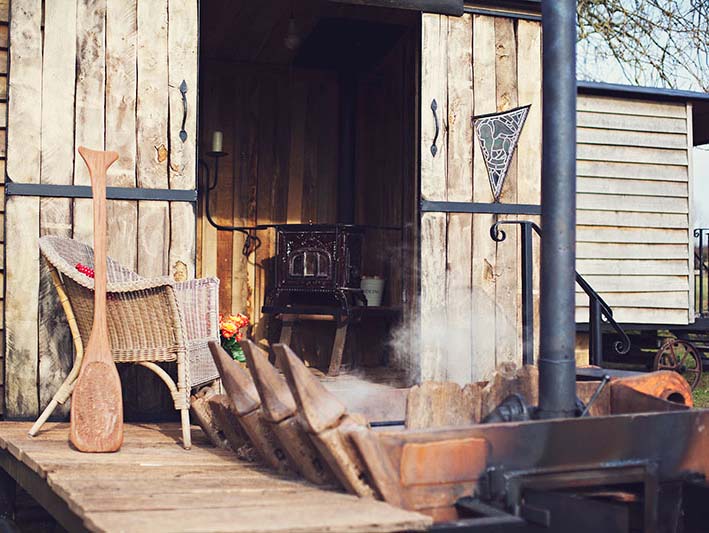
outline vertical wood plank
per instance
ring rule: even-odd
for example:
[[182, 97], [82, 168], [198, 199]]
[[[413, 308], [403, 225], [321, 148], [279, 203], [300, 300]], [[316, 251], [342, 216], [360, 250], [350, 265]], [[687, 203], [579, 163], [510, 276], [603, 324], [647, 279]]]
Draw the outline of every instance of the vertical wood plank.
[[300, 223], [303, 205], [304, 168], [305, 164], [304, 156], [306, 139], [305, 132], [305, 127], [307, 119], [307, 85], [302, 79], [295, 79], [292, 84], [291, 111], [290, 170], [288, 189], [288, 202], [287, 223]]
[[421, 300], [420, 323], [421, 330], [419, 347], [421, 355], [421, 381], [442, 381], [447, 379], [447, 352], [444, 348], [448, 342], [447, 335], [448, 314], [446, 304], [446, 215], [442, 213], [424, 213], [421, 220]]
[[[170, 140], [169, 159], [169, 178], [170, 188], [193, 189], [196, 185], [197, 90], [198, 86], [197, 58], [198, 44], [198, 3], [194, 0], [169, 0], [168, 13], [169, 113]], [[195, 227], [196, 221], [194, 207], [188, 204], [172, 203], [170, 207], [171, 230], [170, 237], [169, 262], [171, 276], [179, 278], [193, 278], [195, 274]], [[186, 103], [186, 116], [180, 86], [183, 80], [187, 83]], [[187, 137], [184, 142], [180, 137], [183, 120]]]
[[[233, 219], [235, 225], [250, 226], [256, 225], [256, 202], [258, 155], [257, 142], [259, 115], [259, 83], [255, 77], [237, 76], [240, 81], [243, 105], [238, 107], [238, 112], [234, 121], [237, 126], [237, 147], [236, 172], [233, 191], [234, 203]], [[251, 317], [256, 315], [254, 296], [255, 273], [255, 255], [252, 251], [247, 258], [242, 252], [245, 240], [244, 234], [233, 232], [233, 258], [232, 307], [235, 311], [244, 313]]]
[[[447, 133], [445, 125], [448, 109], [448, 87], [446, 71], [448, 66], [448, 17], [424, 13], [422, 17], [421, 73], [421, 198], [428, 200], [447, 200]], [[446, 303], [447, 215], [440, 213], [424, 213], [421, 218], [421, 277], [420, 318], [420, 362], [421, 380], [445, 380], [448, 352], [444, 338], [448, 328], [448, 316]], [[431, 107], [434, 99], [436, 103], [435, 117]], [[435, 154], [430, 150], [434, 142], [437, 150]]]
[[[421, 92], [421, 197], [427, 200], [446, 200], [447, 144], [447, 124], [448, 92], [446, 71], [448, 66], [447, 60], [448, 50], [448, 17], [425, 13], [422, 18], [422, 52], [421, 61], [422, 65]], [[435, 137], [436, 123], [431, 107], [434, 98], [437, 104], [438, 137], [436, 141], [437, 151], [435, 157], [430, 150]]]
[[[257, 209], [257, 223], [262, 224], [271, 224], [276, 222], [275, 213], [274, 194], [277, 182], [276, 177], [278, 170], [277, 138], [276, 131], [277, 126], [278, 94], [275, 86], [277, 81], [273, 75], [263, 76], [259, 99], [260, 122], [258, 130], [258, 182], [256, 203]], [[266, 337], [266, 320], [261, 320], [261, 304], [266, 296], [267, 279], [271, 271], [271, 259], [275, 252], [275, 231], [269, 229], [260, 233], [262, 243], [255, 253], [256, 267], [255, 299], [254, 318], [258, 322], [257, 329], [259, 338]]]
[[319, 84], [320, 90], [320, 106], [317, 141], [315, 146], [311, 148], [317, 152], [317, 208], [314, 220], [320, 223], [337, 223], [337, 182], [336, 177], [338, 173], [339, 129], [339, 90], [337, 82], [334, 76], [325, 76]]
[[[33, 417], [38, 415], [37, 372], [38, 360], [38, 324], [39, 252], [38, 248], [39, 226], [39, 198], [15, 197], [7, 200], [5, 218], [6, 233], [5, 296], [6, 345], [5, 350], [5, 414], [11, 417]], [[42, 2], [38, 0], [15, 0], [12, 4], [12, 14], [10, 28], [12, 73], [9, 90], [9, 122], [7, 171], [10, 178], [15, 182], [36, 183], [40, 180], [40, 159], [42, 65], [41, 34]]]
[[[137, 8], [137, 107], [136, 111], [137, 139], [137, 182], [139, 187], [150, 188], [168, 188], [168, 60], [167, 0], [139, 0]], [[138, 272], [145, 277], [165, 275], [169, 272], [168, 261], [170, 216], [168, 202], [158, 201], [140, 201], [138, 207]]]
[[[105, 30], [106, 0], [79, 0], [77, 4], [77, 58], [75, 118], [75, 146], [85, 146], [92, 149], [103, 150], [105, 145], [104, 123], [105, 117]], [[88, 199], [75, 199], [74, 204], [73, 237], [92, 245], [93, 235], [92, 201]], [[86, 166], [79, 156], [74, 158], [74, 185], [91, 185]]]
[[[136, 187], [136, 102], [137, 80], [136, 66], [137, 42], [137, 0], [107, 0], [106, 17], [106, 148], [119, 152], [119, 160], [108, 169], [107, 182], [108, 186]], [[114, 200], [107, 203], [107, 214], [111, 229], [108, 235], [108, 255], [134, 271], [137, 267], [137, 202], [133, 201]]]
[[[470, 202], [473, 198], [473, 144], [474, 138], [471, 118], [473, 114], [472, 15], [465, 15], [459, 18], [449, 17], [448, 52], [448, 148], [447, 177], [448, 201]], [[472, 306], [472, 214], [450, 213], [448, 223], [447, 247], [448, 246], [446, 291], [448, 317], [446, 349], [448, 350], [447, 379], [462, 384], [469, 383], [472, 378], [472, 358], [473, 348], [471, 307]]]
[[[541, 79], [542, 73], [541, 38], [541, 24], [537, 22], [519, 20], [517, 29], [518, 55], [517, 77], [518, 81], [518, 105], [531, 105], [525, 125], [520, 136], [517, 151], [520, 155], [517, 160], [518, 184], [518, 202], [524, 204], [541, 204], [541, 165], [542, 101]], [[535, 355], [539, 354], [539, 293], [540, 271], [540, 239], [534, 235], [533, 240], [534, 265], [533, 269], [534, 283], [533, 289], [534, 309], [534, 323]], [[534, 217], [535, 222], [539, 223], [538, 217]], [[521, 317], [518, 330], [521, 331]], [[519, 348], [521, 351], [521, 336]]]
[[[41, 163], [40, 182], [49, 184], [72, 185], [74, 158], [74, 98], [76, 51], [76, 2], [66, 4], [51, 2], [45, 5], [44, 45], [42, 83], [42, 101], [52, 104], [42, 106]], [[39, 409], [44, 409], [68, 374], [73, 364], [71, 334], [49, 273], [46, 263], [41, 261], [38, 311], [39, 315]], [[54, 235], [72, 237], [71, 200], [63, 198], [40, 198], [40, 235]], [[55, 410], [55, 415], [67, 415], [69, 406], [68, 402]]]
[[[201, 109], [200, 114], [201, 130], [200, 147], [201, 153], [209, 167], [209, 178], [213, 181], [213, 159], [204, 155], [211, 150], [212, 137], [213, 131], [218, 129], [217, 124], [217, 111], [214, 105], [219, 87], [217, 72], [221, 66], [210, 62], [202, 67], [200, 102]], [[206, 194], [202, 193], [201, 197], [200, 212], [201, 217], [199, 223], [201, 230], [200, 252], [201, 264], [200, 277], [217, 276], [217, 231], [209, 222], [206, 215]], [[210, 214], [214, 201], [213, 194], [210, 203]], [[205, 183], [203, 187], [209, 185]], [[204, 179], [208, 178], [205, 174]]]
[[[489, 378], [495, 367], [495, 325], [496, 306], [495, 297], [495, 243], [490, 239], [489, 228], [494, 222], [493, 215], [482, 214], [474, 216], [472, 253], [473, 257], [473, 301], [472, 306], [473, 326], [473, 382]], [[481, 115], [496, 111], [495, 58], [495, 31], [494, 18], [480, 15], [473, 15], [473, 37], [474, 115]], [[474, 149], [473, 164], [473, 201], [489, 203], [494, 200], [489, 183], [488, 176], [478, 139], [475, 137], [473, 144]]]
[[[211, 213], [217, 223], [228, 226], [233, 224], [234, 176], [236, 154], [235, 129], [233, 109], [234, 101], [240, 101], [240, 94], [235, 84], [235, 75], [221, 78], [216, 98], [216, 106], [218, 121], [214, 128], [223, 131], [223, 148], [227, 155], [219, 159], [219, 173], [217, 185], [212, 194]], [[217, 230], [217, 276], [221, 281], [219, 289], [219, 299], [220, 311], [224, 313], [231, 313], [232, 309], [233, 240], [233, 232]]]
[[[519, 280], [520, 276], [519, 261], [519, 241], [517, 228], [510, 228], [507, 232], [507, 239], [501, 243], [496, 243], [495, 271], [496, 275], [495, 289], [496, 309], [496, 338], [495, 343], [496, 365], [506, 362], [520, 363], [518, 348], [518, 343], [521, 321], [519, 301]], [[497, 16], [494, 20], [495, 28], [496, 111], [506, 111], [517, 106], [518, 102], [517, 85], [517, 56], [514, 20]], [[517, 177], [517, 150], [511, 161], [499, 199], [501, 203], [517, 204]]]

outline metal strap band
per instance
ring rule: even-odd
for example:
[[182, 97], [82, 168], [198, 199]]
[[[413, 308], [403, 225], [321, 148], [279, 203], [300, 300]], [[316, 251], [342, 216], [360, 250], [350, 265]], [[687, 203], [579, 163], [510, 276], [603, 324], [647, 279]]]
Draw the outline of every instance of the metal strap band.
[[[197, 191], [193, 189], [184, 190], [180, 189], [158, 189], [123, 187], [107, 187], [107, 200], [131, 200], [185, 202], [193, 203], [197, 202]], [[21, 183], [8, 181], [5, 185], [5, 196], [23, 196], [69, 198], [92, 198], [91, 186]]]
[[463, 213], [498, 214], [541, 215], [541, 206], [532, 204], [514, 204], [492, 203], [462, 202], [433, 201], [423, 200], [419, 203], [421, 212]]

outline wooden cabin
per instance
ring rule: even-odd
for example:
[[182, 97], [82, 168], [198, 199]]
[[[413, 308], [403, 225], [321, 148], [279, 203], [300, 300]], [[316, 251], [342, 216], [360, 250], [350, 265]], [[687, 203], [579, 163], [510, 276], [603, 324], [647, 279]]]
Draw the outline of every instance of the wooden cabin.
[[[694, 248], [695, 244], [692, 204], [693, 181], [703, 176], [693, 168], [692, 153], [694, 147], [709, 143], [709, 127], [706, 120], [709, 109], [709, 95], [691, 92], [580, 82], [577, 119], [577, 269], [613, 308], [615, 319], [621, 323], [637, 325], [687, 325], [695, 322]], [[588, 321], [588, 300], [580, 291], [577, 295], [576, 319], [579, 323]]]
[[[37, 248], [40, 235], [55, 234], [92, 242], [91, 203], [87, 196], [88, 176], [75, 151], [79, 145], [117, 150], [122, 158], [109, 172], [109, 255], [144, 276], [220, 277], [220, 311], [248, 313], [253, 322], [252, 337], [264, 343], [280, 338], [283, 321], [264, 310], [274, 286], [275, 224], [353, 224], [364, 229], [362, 274], [386, 279], [382, 305], [362, 311], [345, 338], [345, 361], [366, 377], [374, 375], [399, 383], [445, 378], [463, 383], [486, 378], [499, 363], [521, 360], [521, 262], [518, 230], [509, 226], [505, 242], [492, 241], [489, 228], [498, 220], [539, 219], [541, 155], [541, 25], [539, 1], [386, 0], [211, 0], [68, 1], [14, 0], [0, 3], [0, 98], [7, 109], [7, 129], [4, 214], [4, 416], [33, 419], [47, 403], [72, 366], [70, 334]], [[664, 132], [670, 145], [634, 148], [655, 130], [629, 135], [630, 153], [652, 158], [668, 152], [673, 166], [651, 166], [665, 159], [638, 162], [660, 173], [635, 177], [629, 165], [589, 161], [621, 155], [625, 134], [592, 136], [602, 130], [580, 125], [580, 168], [617, 166], [622, 175], [585, 172], [579, 176], [579, 268], [594, 278], [611, 303], [629, 311], [645, 304], [658, 275], [673, 281], [666, 320], [690, 317], [689, 301], [687, 236], [691, 131], [691, 99], [660, 103], [636, 94], [624, 112], [593, 108], [618, 98], [583, 92], [578, 118], [633, 113], [683, 130]], [[491, 180], [476, 119], [521, 108], [526, 112], [500, 181]], [[157, 418], [171, 412], [170, 401], [156, 377], [140, 368], [122, 368], [127, 418]], [[292, 345], [311, 365], [326, 368], [336, 328], [334, 323], [306, 321], [293, 331]], [[667, 259], [633, 256], [627, 266], [642, 268], [642, 284], [617, 292], [620, 269], [613, 253], [614, 234], [636, 238], [627, 253], [672, 253]], [[657, 230], [618, 214], [616, 225], [605, 212], [603, 194], [626, 205], [630, 197], [641, 203], [632, 211], [657, 220]], [[650, 214], [660, 195], [673, 197], [664, 216]], [[621, 119], [601, 127], [610, 130], [631, 124]], [[214, 132], [221, 132], [221, 146], [214, 146]], [[218, 230], [213, 224], [250, 230]], [[539, 240], [533, 250], [538, 266]]]

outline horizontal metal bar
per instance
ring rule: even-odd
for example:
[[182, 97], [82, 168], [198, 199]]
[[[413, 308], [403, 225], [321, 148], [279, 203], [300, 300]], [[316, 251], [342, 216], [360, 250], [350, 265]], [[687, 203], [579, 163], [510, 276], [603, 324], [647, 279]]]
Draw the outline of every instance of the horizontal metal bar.
[[[197, 199], [197, 190], [167, 189], [158, 189], [123, 187], [107, 187], [106, 194], [108, 200], [129, 200], [186, 202], [195, 203]], [[8, 181], [5, 185], [5, 196], [23, 196], [69, 198], [92, 198], [91, 186], [21, 183]]]
[[532, 204], [513, 204], [491, 203], [463, 202], [435, 201], [421, 200], [420, 205], [421, 212], [465, 213], [496, 214], [510, 214], [537, 215], [541, 215], [541, 206]]
[[518, 20], [536, 21], [539, 22], [542, 20], [541, 15], [537, 15], [533, 14], [512, 12], [496, 11], [498, 10], [479, 8], [466, 6], [464, 10], [465, 13], [496, 17], [500, 17]]

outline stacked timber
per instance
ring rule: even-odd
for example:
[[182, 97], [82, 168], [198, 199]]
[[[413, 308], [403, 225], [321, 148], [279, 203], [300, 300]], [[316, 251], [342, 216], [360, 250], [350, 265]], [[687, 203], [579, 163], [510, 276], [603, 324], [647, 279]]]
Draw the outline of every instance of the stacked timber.
[[[425, 382], [409, 389], [406, 413], [406, 431], [380, 431], [373, 429], [363, 415], [349, 412], [341, 400], [329, 391], [293, 351], [285, 344], [273, 345], [277, 368], [270, 362], [267, 354], [253, 342], [242, 341], [250, 371], [235, 361], [216, 343], [209, 344], [229, 398], [211, 392], [194, 399], [193, 410], [200, 404], [207, 406], [212, 419], [195, 418], [211, 426], [218, 439], [227, 440], [228, 430], [249, 441], [261, 461], [279, 474], [302, 477], [313, 483], [340, 489], [359, 496], [379, 499], [396, 506], [430, 515], [436, 522], [457, 519], [456, 503], [461, 497], [472, 495], [480, 477], [489, 466], [490, 446], [484, 432], [500, 423], [485, 425], [480, 422], [513, 394], [527, 405], [537, 405], [538, 372], [535, 366], [516, 367], [512, 364], [501, 365], [489, 381], [460, 385], [448, 382]], [[599, 388], [599, 382], [578, 382], [577, 393], [584, 404], [594, 395], [590, 416], [643, 412], [685, 410], [691, 406], [691, 395], [687, 383], [675, 372], [659, 372], [637, 377], [612, 380], [610, 385]], [[683, 399], [677, 403], [666, 401], [670, 397]], [[213, 416], [220, 409], [228, 415]]]

